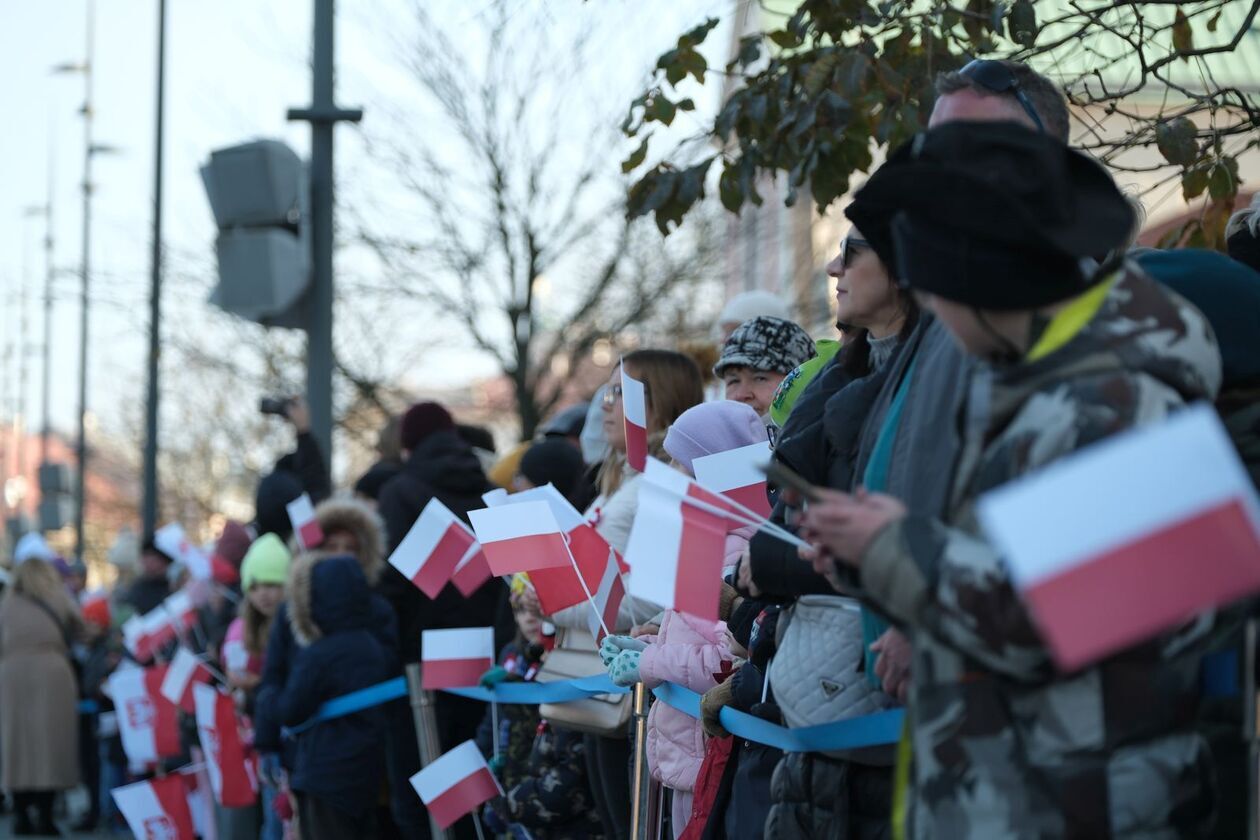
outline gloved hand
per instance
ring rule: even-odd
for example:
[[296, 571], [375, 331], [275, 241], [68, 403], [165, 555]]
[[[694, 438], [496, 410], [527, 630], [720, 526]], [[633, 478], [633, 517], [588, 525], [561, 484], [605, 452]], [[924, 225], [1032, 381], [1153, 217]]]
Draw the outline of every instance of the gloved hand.
[[706, 734], [711, 737], [723, 737], [729, 734], [720, 723], [719, 718], [721, 709], [731, 703], [733, 698], [733, 680], [728, 679], [708, 691], [702, 696], [700, 705], [702, 726]]
[[736, 607], [744, 600], [734, 587], [724, 581], [721, 585], [719, 600], [719, 607], [718, 616], [721, 621], [725, 621], [729, 620]]
[[503, 797], [499, 796], [491, 800], [482, 811], [482, 819], [486, 827], [495, 835], [507, 834], [509, 830], [508, 808]]
[[508, 678], [509, 673], [504, 667], [496, 665], [485, 672], [479, 679], [479, 685], [484, 688], [489, 689], [493, 689]]
[[260, 758], [260, 774], [263, 780], [270, 786], [274, 788], [281, 788], [284, 772], [281, 763], [280, 754], [276, 752], [263, 752]]
[[605, 637], [600, 646], [599, 654], [604, 665], [608, 667], [619, 654], [624, 651], [642, 651], [647, 647], [647, 643], [641, 640], [622, 635], [611, 635]]
[[488, 762], [488, 766], [492, 774], [497, 778], [501, 778], [501, 772], [505, 763], [503, 754], [499, 754], [491, 757]]
[[626, 687], [631, 686], [640, 681], [639, 665], [641, 654], [640, 650], [622, 650], [611, 662], [607, 667], [612, 681], [615, 685]]

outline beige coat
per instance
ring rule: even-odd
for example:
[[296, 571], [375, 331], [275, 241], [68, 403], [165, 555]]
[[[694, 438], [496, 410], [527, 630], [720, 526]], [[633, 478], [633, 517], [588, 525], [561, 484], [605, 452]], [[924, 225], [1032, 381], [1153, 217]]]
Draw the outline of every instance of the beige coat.
[[25, 596], [8, 593], [0, 602], [0, 787], [18, 791], [67, 789], [79, 783], [78, 749], [77, 688], [62, 630], [46, 611]]

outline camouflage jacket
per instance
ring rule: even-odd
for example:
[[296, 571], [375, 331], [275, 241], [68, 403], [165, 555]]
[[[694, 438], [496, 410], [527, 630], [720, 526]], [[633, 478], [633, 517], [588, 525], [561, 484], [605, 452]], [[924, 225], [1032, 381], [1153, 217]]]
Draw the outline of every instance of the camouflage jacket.
[[1131, 264], [1116, 274], [1095, 314], [1047, 355], [1006, 367], [981, 366], [973, 377], [959, 425], [963, 443], [944, 522], [912, 514], [880, 531], [862, 559], [860, 575], [864, 593], [910, 633], [914, 649], [910, 703], [913, 776], [906, 835], [918, 838], [1179, 837], [1203, 830], [1213, 811], [1213, 788], [1205, 744], [1191, 729], [1200, 657], [1194, 645], [1205, 624], [1135, 647], [1077, 674], [1058, 673], [995, 551], [981, 538], [972, 507], [978, 495], [1112, 434], [1159, 420], [1186, 401], [1212, 398], [1220, 382], [1220, 360], [1211, 331], [1197, 310], [1159, 287]]
[[528, 830], [531, 836], [540, 840], [585, 840], [602, 836], [602, 827], [588, 788], [583, 737], [580, 733], [557, 729], [543, 721], [534, 740], [527, 772], [520, 782], [506, 792], [506, 800], [511, 819]]

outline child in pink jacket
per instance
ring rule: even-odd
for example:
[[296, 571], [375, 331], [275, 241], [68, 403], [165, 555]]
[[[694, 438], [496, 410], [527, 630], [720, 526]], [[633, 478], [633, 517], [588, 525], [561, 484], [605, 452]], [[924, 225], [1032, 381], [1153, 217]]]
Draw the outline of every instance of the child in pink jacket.
[[[726, 623], [708, 621], [666, 609], [654, 635], [607, 637], [600, 650], [616, 682], [628, 685], [641, 680], [650, 690], [663, 682], [671, 682], [701, 694], [716, 685], [731, 668], [733, 658], [727, 643]], [[673, 791], [672, 823], [675, 837], [681, 834], [690, 815], [694, 788], [705, 751], [705, 736], [699, 721], [660, 702], [653, 705], [648, 718], [647, 753], [652, 777]], [[767, 430], [753, 408], [741, 402], [719, 401], [698, 405], [681, 414], [668, 431], [663, 446], [678, 467], [692, 477], [694, 459], [766, 441]], [[733, 570], [755, 530], [749, 525], [727, 534], [723, 575]]]

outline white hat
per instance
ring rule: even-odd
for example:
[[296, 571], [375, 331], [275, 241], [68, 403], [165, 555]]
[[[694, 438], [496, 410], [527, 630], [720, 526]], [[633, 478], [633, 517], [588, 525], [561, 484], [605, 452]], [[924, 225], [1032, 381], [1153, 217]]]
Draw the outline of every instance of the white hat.
[[23, 536], [16, 545], [14, 553], [14, 565], [16, 566], [32, 559], [51, 561], [55, 556], [42, 535], [36, 532], [30, 532]]
[[738, 325], [758, 316], [767, 316], [790, 320], [792, 316], [786, 302], [778, 296], [770, 292], [762, 290], [753, 290], [735, 296], [726, 303], [715, 323], [715, 335], [722, 337], [721, 327], [729, 323]]

